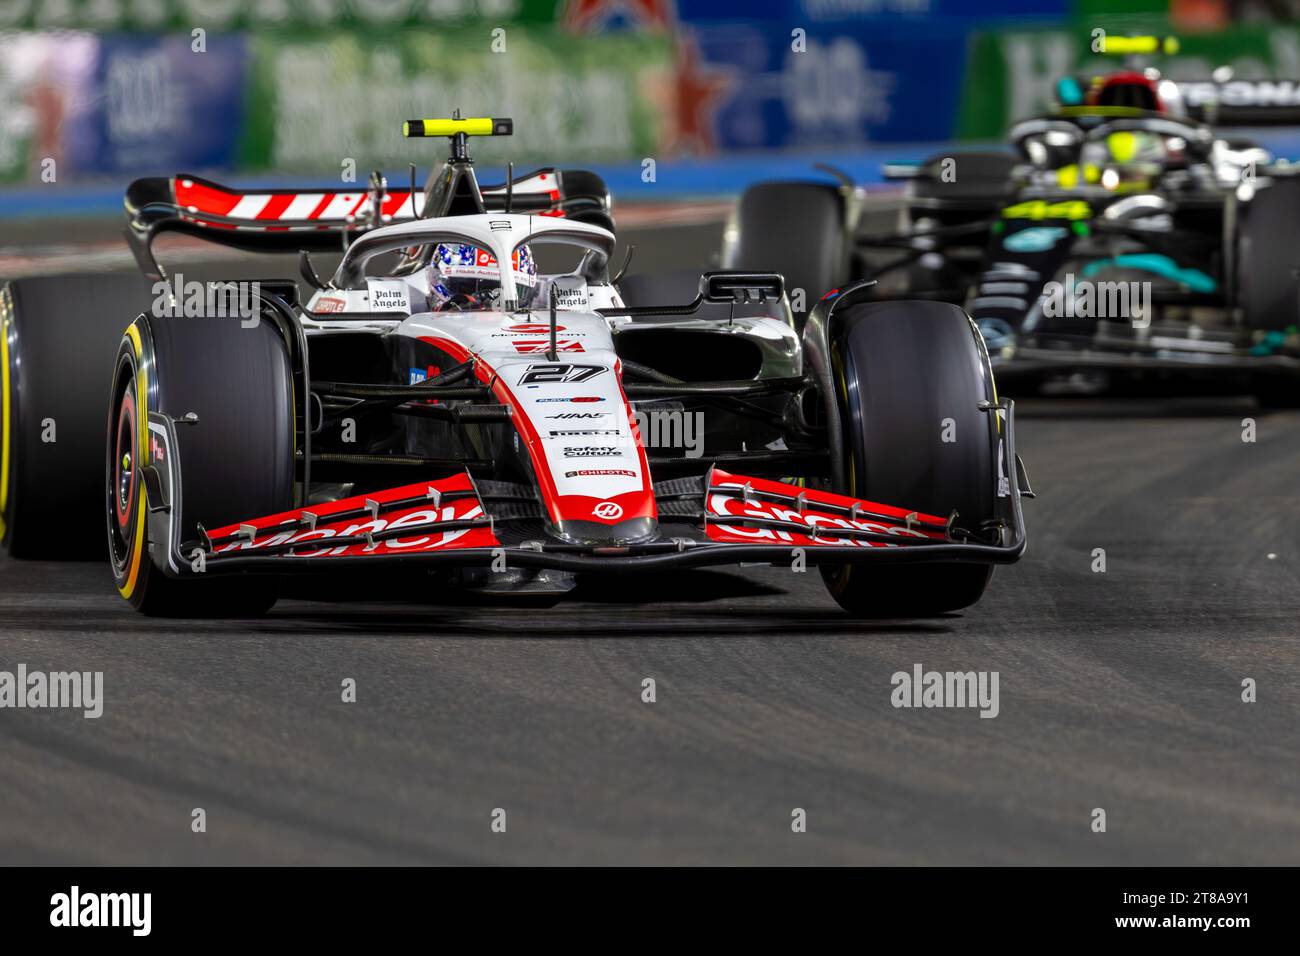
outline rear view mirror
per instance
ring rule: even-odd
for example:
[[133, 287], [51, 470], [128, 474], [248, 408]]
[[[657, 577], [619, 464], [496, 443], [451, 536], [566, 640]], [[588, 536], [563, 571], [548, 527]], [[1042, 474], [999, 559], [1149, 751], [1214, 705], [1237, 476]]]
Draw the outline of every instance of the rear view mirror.
[[700, 297], [705, 302], [719, 304], [736, 304], [759, 303], [771, 300], [780, 301], [784, 294], [784, 281], [781, 275], [774, 273], [761, 273], [737, 271], [719, 271], [702, 274], [700, 282]]

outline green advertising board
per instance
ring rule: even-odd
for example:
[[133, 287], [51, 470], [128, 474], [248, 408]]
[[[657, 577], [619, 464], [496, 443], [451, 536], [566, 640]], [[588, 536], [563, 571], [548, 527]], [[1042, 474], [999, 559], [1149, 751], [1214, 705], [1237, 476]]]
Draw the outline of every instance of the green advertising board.
[[251, 69], [247, 115], [241, 149], [243, 168], [331, 174], [350, 158], [362, 169], [431, 161], [429, 141], [405, 141], [400, 134], [404, 119], [437, 116], [507, 116], [514, 119], [514, 135], [506, 141], [484, 140], [474, 143], [474, 156], [485, 163], [554, 161], [617, 160], [653, 155], [665, 136], [660, 128], [673, 64], [672, 40], [663, 35], [617, 34], [574, 45], [552, 28], [484, 27], [453, 30], [404, 29], [375, 36], [353, 34], [301, 36], [279, 31], [251, 36]]

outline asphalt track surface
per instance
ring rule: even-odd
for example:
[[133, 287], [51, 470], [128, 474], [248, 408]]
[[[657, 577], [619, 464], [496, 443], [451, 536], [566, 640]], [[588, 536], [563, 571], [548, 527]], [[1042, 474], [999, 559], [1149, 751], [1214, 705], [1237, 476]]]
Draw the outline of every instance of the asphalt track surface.
[[[1026, 504], [1031, 549], [1021, 564], [1000, 570], [979, 606], [934, 620], [862, 624], [841, 614], [815, 574], [761, 568], [587, 583], [554, 610], [447, 606], [429, 592], [294, 594], [261, 620], [179, 623], [138, 617], [118, 597], [103, 565], [0, 562], [0, 669], [104, 671], [106, 707], [98, 721], [67, 711], [0, 710], [0, 863], [360, 864], [548, 863], [813, 864], [1293, 864], [1300, 861], [1300, 413], [1261, 414], [1248, 399], [1029, 400], [1020, 406], [1019, 445], [1040, 498]], [[891, 674], [923, 668], [1000, 672], [1000, 713], [893, 708]], [[697, 265], [716, 241], [717, 226], [646, 230], [637, 256], [654, 268]], [[1243, 444], [1241, 420], [1258, 418], [1258, 442]], [[341, 680], [357, 680], [357, 703], [341, 703]], [[1242, 703], [1242, 679], [1257, 681], [1258, 703]], [[807, 833], [791, 832], [792, 809], [807, 811]], [[193, 808], [206, 810], [207, 833], [191, 832]], [[656, 679], [657, 702], [641, 702], [643, 678]], [[1106, 809], [1107, 832], [1091, 831], [1093, 808]], [[491, 832], [493, 809], [506, 810], [506, 833]], [[1095, 548], [1106, 549], [1106, 573], [1093, 573]]]

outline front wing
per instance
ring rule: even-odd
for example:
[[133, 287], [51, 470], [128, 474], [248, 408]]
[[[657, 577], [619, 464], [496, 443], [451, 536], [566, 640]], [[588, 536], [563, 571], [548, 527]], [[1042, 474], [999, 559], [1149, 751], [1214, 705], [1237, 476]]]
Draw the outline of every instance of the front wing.
[[[1011, 563], [1025, 551], [1025, 537], [1020, 504], [1020, 476], [1000, 482], [1005, 517], [993, 528], [963, 529], [959, 515], [938, 516], [775, 481], [733, 475], [714, 467], [704, 476], [672, 479], [654, 485], [661, 537], [651, 542], [612, 545], [563, 542], [546, 536], [542, 511], [526, 486], [472, 479], [468, 472], [437, 481], [408, 485], [202, 531], [201, 540], [181, 543], [171, 565], [174, 573], [288, 572], [406, 562], [462, 566], [547, 568], [566, 571], [639, 569], [748, 563], [787, 564], [800, 557], [807, 563], [942, 562]], [[1006, 416], [1007, 460], [1015, 462], [1009, 403], [996, 410]]]

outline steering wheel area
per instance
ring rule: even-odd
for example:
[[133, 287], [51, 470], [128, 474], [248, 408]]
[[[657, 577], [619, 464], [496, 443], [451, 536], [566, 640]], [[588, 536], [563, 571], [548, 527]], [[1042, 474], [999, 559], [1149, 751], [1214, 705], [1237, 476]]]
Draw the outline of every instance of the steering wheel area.
[[475, 311], [481, 307], [480, 300], [475, 296], [465, 293], [457, 293], [439, 304], [436, 311], [441, 312]]
[[1215, 136], [1209, 127], [1199, 123], [1164, 116], [1152, 117], [1119, 118], [1096, 126], [1087, 132], [1086, 139], [1089, 143], [1106, 141], [1112, 134], [1144, 132], [1170, 139], [1175, 138], [1183, 140], [1189, 153], [1199, 157], [1207, 156], [1212, 147]]

